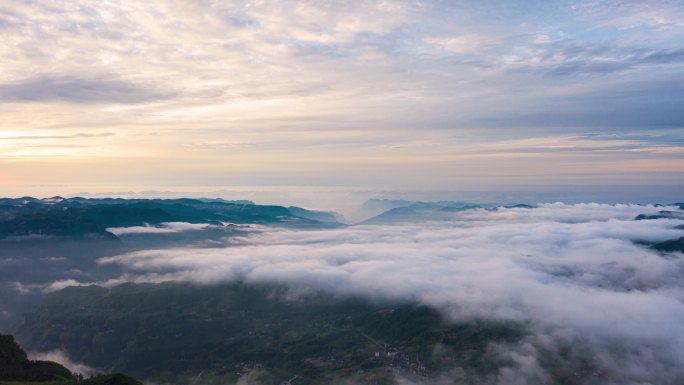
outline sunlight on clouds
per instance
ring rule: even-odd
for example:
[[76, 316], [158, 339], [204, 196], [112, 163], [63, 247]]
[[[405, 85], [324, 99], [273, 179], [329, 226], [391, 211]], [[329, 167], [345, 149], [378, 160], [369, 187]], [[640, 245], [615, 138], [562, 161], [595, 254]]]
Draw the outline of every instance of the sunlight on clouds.
[[529, 138], [506, 141], [500, 141], [485, 145], [484, 147], [494, 150], [518, 150], [522, 149], [545, 150], [560, 150], [564, 149], [583, 150], [608, 149], [615, 148], [622, 149], [641, 146], [644, 142], [633, 140], [593, 140], [589, 138], [573, 137], [540, 137], [536, 138]]
[[465, 34], [460, 36], [450, 37], [429, 37], [423, 40], [427, 43], [434, 45], [447, 51], [460, 54], [469, 53], [477, 53], [488, 46], [492, 46], [498, 43], [493, 39], [482, 35], [474, 34]]
[[138, 152], [142, 153], [153, 154], [155, 150], [149, 149], [144, 150], [131, 148], [125, 135], [117, 135], [111, 132], [69, 132], [61, 130], [59, 131], [5, 132], [0, 135], [0, 157], [7, 159], [51, 162], [55, 159], [59, 158], [82, 162], [87, 160], [91, 162], [97, 158], [126, 158], [134, 155]]
[[[96, 167], [137, 169], [127, 184], [147, 178], [209, 184], [216, 179], [245, 181], [251, 172], [261, 184], [280, 173], [296, 184], [314, 184], [334, 178], [338, 164], [346, 183], [363, 185], [395, 175], [395, 185], [425, 184], [429, 175], [434, 180], [424, 188], [462, 188], [456, 180], [478, 171], [500, 177], [503, 170], [513, 170], [541, 183], [563, 178], [578, 183], [593, 179], [592, 169], [625, 174], [627, 165], [642, 164], [631, 171], [642, 173], [644, 180], [670, 182], [672, 175], [655, 179], [653, 171], [673, 171], [680, 164], [674, 159], [683, 144], [681, 132], [665, 139], [629, 137], [628, 132], [644, 134], [683, 126], [676, 86], [684, 78], [681, 16], [684, 11], [675, 1], [644, 4], [617, 2], [513, 2], [507, 8], [474, 2], [439, 3], [402, 1], [298, 2], [124, 1], [114, 3], [84, 0], [66, 0], [50, 5], [39, 2], [14, 2], [1, 8], [3, 42], [0, 55], [0, 161], [14, 161], [12, 174], [33, 175], [34, 183], [53, 178], [54, 158], [78, 162], [81, 175], [97, 174]], [[111, 137], [69, 137], [77, 133], [114, 133]], [[607, 131], [623, 134], [609, 140], [589, 137]], [[147, 157], [176, 171], [139, 161]], [[484, 174], [468, 183], [487, 183]], [[18, 139], [36, 134], [42, 138]], [[44, 167], [28, 166], [29, 160]]]

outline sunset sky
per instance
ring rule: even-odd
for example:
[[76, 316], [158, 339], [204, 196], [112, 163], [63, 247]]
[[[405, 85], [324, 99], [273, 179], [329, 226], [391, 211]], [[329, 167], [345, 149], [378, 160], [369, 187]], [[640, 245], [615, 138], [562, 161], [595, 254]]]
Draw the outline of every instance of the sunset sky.
[[0, 0], [0, 190], [4, 196], [69, 194], [78, 192], [163, 190], [192, 191], [244, 186], [298, 186], [345, 189], [446, 191], [561, 190], [571, 185], [615, 192], [614, 199], [621, 200], [620, 189], [642, 189], [660, 196], [683, 194], [684, 176], [684, 1], [514, 1], [118, 1]]

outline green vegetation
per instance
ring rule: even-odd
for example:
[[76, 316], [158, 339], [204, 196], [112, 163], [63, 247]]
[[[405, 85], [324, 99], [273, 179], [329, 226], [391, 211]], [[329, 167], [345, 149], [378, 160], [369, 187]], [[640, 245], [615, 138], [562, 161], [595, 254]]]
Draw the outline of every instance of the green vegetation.
[[138, 380], [120, 373], [94, 376], [85, 380], [80, 374], [75, 375], [62, 365], [49, 361], [29, 360], [26, 354], [15, 341], [13, 335], [0, 335], [0, 385], [142, 385]]
[[681, 238], [665, 241], [653, 244], [648, 247], [658, 251], [663, 252], [679, 252], [684, 253], [684, 237]]
[[12, 335], [0, 335], [0, 380], [19, 381], [31, 381], [35, 382], [42, 381], [61, 381], [74, 379], [72, 373], [61, 365], [48, 361], [37, 361], [29, 360], [26, 354], [16, 343]]
[[644, 220], [667, 219], [684, 219], [684, 215], [680, 212], [675, 211], [661, 210], [657, 214], [649, 215], [644, 214], [640, 214], [633, 219], [637, 220]]
[[162, 284], [126, 284], [110, 289], [98, 287], [73, 287], [51, 294], [37, 312], [28, 317], [18, 333], [22, 341], [33, 349], [48, 350], [63, 347], [73, 359], [98, 368], [108, 367], [160, 382], [226, 383], [259, 372], [262, 377], [282, 382], [297, 375], [294, 385], [325, 384], [336, 378], [354, 378], [355, 383], [378, 383], [398, 373], [425, 379], [445, 368], [461, 366], [474, 375], [485, 375], [496, 369], [487, 358], [487, 346], [493, 342], [505, 343], [518, 341], [524, 334], [520, 324], [490, 322], [446, 323], [438, 312], [426, 307], [405, 303], [373, 303], [357, 298], [342, 298], [320, 293], [304, 293], [284, 287], [238, 283], [215, 286], [195, 286], [188, 284], [166, 283]]
[[0, 198], [0, 238], [34, 235], [80, 238], [97, 236], [107, 238], [117, 238], [105, 229], [109, 227], [124, 227], [167, 222], [210, 223], [217, 224], [221, 222], [240, 223], [264, 223], [302, 226], [339, 225], [335, 216], [330, 213], [313, 211], [295, 207], [287, 208], [280, 206], [256, 205], [249, 201], [230, 202], [222, 200], [179, 199], [96, 199], [74, 198], [66, 199], [59, 197], [43, 200], [27, 197], [14, 199], [8, 198]]

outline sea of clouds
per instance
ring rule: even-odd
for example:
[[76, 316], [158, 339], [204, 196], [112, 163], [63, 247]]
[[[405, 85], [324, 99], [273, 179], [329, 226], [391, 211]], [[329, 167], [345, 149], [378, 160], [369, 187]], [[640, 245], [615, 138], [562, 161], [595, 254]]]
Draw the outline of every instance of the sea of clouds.
[[161, 234], [174, 233], [188, 231], [196, 231], [203, 230], [212, 225], [205, 224], [194, 224], [183, 222], [166, 222], [156, 226], [149, 225], [126, 227], [112, 227], [105, 229], [108, 231], [118, 236], [130, 234]]
[[437, 308], [451, 320], [491, 319], [517, 321], [529, 326], [530, 335], [518, 344], [507, 346], [492, 346], [492, 352], [512, 363], [497, 374], [496, 381], [502, 384], [544, 383], [550, 375], [543, 366], [541, 355], [556, 354], [566, 361], [590, 359], [596, 373], [585, 378], [585, 382], [633, 384], [681, 383], [684, 379], [684, 260], [681, 253], [661, 254], [643, 245], [684, 237], [681, 219], [633, 220], [639, 214], [654, 214], [661, 210], [678, 211], [677, 207], [589, 204], [568, 205], [556, 203], [539, 205], [534, 209], [521, 208], [475, 209], [453, 213], [449, 219], [384, 225], [359, 225], [336, 229], [314, 230], [260, 229], [248, 235], [231, 238], [226, 248], [184, 248], [145, 250], [101, 259], [98, 263], [121, 265], [128, 272], [115, 281], [155, 282], [177, 280], [207, 284], [237, 280], [252, 282], [282, 283], [342, 294], [415, 301]]

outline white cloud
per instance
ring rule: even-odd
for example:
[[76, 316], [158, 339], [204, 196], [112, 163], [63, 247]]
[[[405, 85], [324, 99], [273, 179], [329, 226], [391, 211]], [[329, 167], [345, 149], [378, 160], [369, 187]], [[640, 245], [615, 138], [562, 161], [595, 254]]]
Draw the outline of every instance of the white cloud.
[[[40, 285], [30, 284], [24, 284], [20, 282], [16, 281], [14, 282], [8, 282], [8, 287], [16, 292], [21, 295], [29, 294], [41, 288], [41, 286]], [[72, 280], [74, 284], [78, 282]]]
[[46, 352], [29, 352], [28, 355], [32, 360], [39, 360], [56, 362], [62, 365], [74, 373], [79, 373], [87, 377], [96, 374], [97, 370], [82, 363], [76, 362], [71, 360], [67, 353], [61, 350], [53, 350]]
[[212, 225], [205, 223], [198, 223], [196, 224], [184, 222], [166, 222], [155, 226], [150, 225], [126, 227], [115, 227], [107, 228], [106, 230], [116, 235], [135, 234], [153, 234], [174, 233], [178, 232], [202, 230]]
[[433, 45], [448, 52], [460, 54], [478, 53], [489, 48], [497, 44], [496, 40], [483, 35], [470, 33], [457, 36], [439, 37], [426, 37], [424, 40], [425, 43]]
[[44, 286], [42, 289], [43, 292], [52, 292], [57, 291], [63, 289], [67, 287], [76, 286], [87, 286], [93, 283], [84, 283], [77, 281], [74, 279], [64, 279], [60, 280], [54, 281]]
[[[242, 279], [253, 282], [275, 282], [312, 287], [337, 293], [419, 301], [442, 310], [451, 319], [493, 318], [525, 322], [533, 325], [534, 335], [528, 342], [537, 347], [545, 341], [583, 340], [602, 361], [606, 371], [618, 368], [620, 359], [635, 365], [646, 362], [638, 355], [627, 357], [618, 349], [644, 347], [638, 354], [650, 354], [652, 361], [676, 371], [673, 378], [683, 378], [684, 372], [671, 365], [684, 362], [684, 260], [681, 254], [664, 257], [633, 242], [655, 242], [682, 237], [684, 231], [673, 228], [684, 221], [667, 219], [635, 221], [634, 216], [674, 207], [588, 204], [570, 205], [555, 203], [539, 205], [536, 209], [471, 210], [453, 214], [452, 220], [384, 226], [357, 226], [341, 229], [314, 231], [274, 230], [239, 239], [226, 249], [192, 249], [147, 250], [102, 259], [99, 263], [124, 265], [134, 281], [188, 280], [203, 283], [211, 283]], [[514, 373], [501, 372], [503, 383], [527, 370], [531, 373], [526, 379], [539, 378], [535, 356], [507, 348], [513, 362], [518, 362]], [[645, 380], [653, 366], [624, 374], [629, 381]]]

